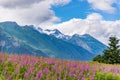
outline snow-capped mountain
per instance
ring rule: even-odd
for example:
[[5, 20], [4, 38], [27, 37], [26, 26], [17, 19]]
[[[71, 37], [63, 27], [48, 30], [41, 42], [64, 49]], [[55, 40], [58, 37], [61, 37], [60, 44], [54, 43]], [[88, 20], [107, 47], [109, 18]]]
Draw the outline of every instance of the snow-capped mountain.
[[38, 27], [38, 28], [35, 29], [41, 33], [43, 33], [43, 29]]
[[20, 26], [15, 23], [11, 22], [3, 22], [1, 23], [0, 24], [0, 51], [5, 53], [12, 54], [10, 53], [23, 54], [34, 55], [38, 56], [47, 57], [63, 59], [74, 60], [88, 61], [92, 60], [92, 59], [95, 55], [91, 53], [85, 49], [81, 47], [67, 42], [61, 39], [57, 39], [56, 37], [53, 37], [49, 35], [46, 35], [43, 30], [39, 28], [39, 32], [37, 31], [35, 27], [31, 26]]
[[7, 53], [13, 53], [22, 54], [26, 53], [27, 54], [40, 56], [47, 57], [52, 57], [64, 59], [77, 60], [83, 60], [83, 61], [87, 60], [91, 60], [94, 56], [102, 53], [102, 51], [107, 47], [99, 41], [95, 39], [95, 38], [88, 34], [83, 35], [75, 34], [72, 36], [65, 35], [58, 30], [56, 29], [52, 30], [46, 29], [48, 30], [44, 30], [40, 28], [37, 28], [31, 25], [29, 26], [27, 25], [23, 26], [19, 26], [17, 23], [13, 22], [2, 22], [4, 23], [0, 23], [0, 51]]
[[50, 36], [52, 36], [59, 39], [63, 40], [67, 42], [81, 47], [96, 55], [98, 54], [102, 54], [104, 49], [106, 48], [106, 45], [105, 45], [101, 42], [90, 35], [88, 34], [81, 35], [77, 34], [75, 34], [71, 36], [63, 34], [63, 33], [56, 29], [52, 30], [48, 29], [45, 30], [39, 29], [39, 32], [46, 34]]
[[58, 30], [57, 29], [49, 30], [51, 29], [46, 29], [44, 30], [40, 28], [38, 28], [38, 31], [41, 33], [47, 34], [47, 35], [55, 37], [55, 38], [67, 40], [71, 38], [70, 36], [66, 35], [65, 35]]
[[92, 36], [88, 34], [81, 35], [77, 34], [75, 34], [71, 36], [63, 34], [63, 33], [56, 29], [52, 30], [49, 29], [43, 30], [41, 28], [37, 30], [39, 30], [39, 32], [40, 32], [48, 35], [62, 40], [67, 42], [71, 44], [73, 44], [77, 46], [79, 46], [96, 55], [101, 54], [102, 54], [104, 49], [106, 49], [106, 45], [103, 44], [103, 43], [96, 39]]

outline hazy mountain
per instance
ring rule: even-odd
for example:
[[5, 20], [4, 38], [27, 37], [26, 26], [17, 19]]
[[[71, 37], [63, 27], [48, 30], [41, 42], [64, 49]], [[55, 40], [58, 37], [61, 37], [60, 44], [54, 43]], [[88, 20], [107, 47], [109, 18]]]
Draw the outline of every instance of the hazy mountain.
[[107, 46], [101, 42], [90, 35], [88, 34], [80, 35], [76, 34], [72, 36], [71, 39], [68, 40], [68, 42], [69, 42], [82, 47], [92, 53], [96, 55], [104, 53], [103, 52], [103, 50], [107, 48]]
[[[0, 23], [0, 51], [2, 51], [8, 53], [12, 53], [23, 54], [36, 55], [40, 56], [47, 57], [47, 55], [43, 53], [43, 52], [39, 50], [34, 48], [28, 44], [23, 40], [21, 39], [19, 39], [15, 36], [19, 35], [18, 36], [20, 35], [16, 32], [18, 31], [20, 27], [14, 22], [6, 22], [4, 23]], [[40, 54], [37, 54], [38, 53]]]
[[46, 34], [60, 39], [75, 45], [82, 47], [92, 53], [96, 55], [104, 53], [103, 52], [103, 51], [106, 47], [106, 45], [105, 45], [101, 42], [90, 35], [88, 34], [81, 35], [77, 34], [75, 34], [72, 36], [65, 35], [58, 30], [57, 29], [53, 30], [48, 30], [48, 29], [44, 31], [43, 32], [43, 33], [47, 33]]
[[82, 47], [78, 46], [62, 40], [60, 39], [58, 39], [52, 36], [46, 35], [48, 34], [41, 33], [32, 26], [19, 26], [17, 23], [13, 22], [2, 22], [4, 23], [0, 23], [0, 47], [1, 51], [8, 53], [26, 54], [35, 55], [37, 55], [47, 57], [51, 57], [64, 59], [75, 60], [91, 60], [94, 56], [93, 54]]

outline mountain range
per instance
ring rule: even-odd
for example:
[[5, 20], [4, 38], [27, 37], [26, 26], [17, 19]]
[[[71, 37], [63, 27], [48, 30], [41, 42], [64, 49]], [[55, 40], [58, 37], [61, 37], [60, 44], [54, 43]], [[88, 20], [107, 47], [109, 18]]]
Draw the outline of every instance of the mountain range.
[[102, 54], [104, 49], [106, 48], [106, 45], [105, 45], [90, 35], [88, 34], [81, 35], [75, 34], [73, 36], [65, 35], [58, 30], [57, 29], [53, 30], [49, 30], [49, 29], [44, 30], [40, 28], [36, 28], [33, 26], [27, 26], [29, 25], [21, 26], [19, 25], [15, 22], [1, 22], [0, 25], [0, 51], [3, 52], [10, 54], [12, 53], [17, 54], [24, 54], [40, 56], [45, 57], [58, 58], [62, 59], [75, 60], [88, 61], [92, 60], [93, 57], [99, 54]]
[[73, 36], [65, 35], [58, 30], [56, 29], [52, 30], [46, 29], [47, 30], [43, 30], [39, 28], [38, 27], [38, 31], [41, 31], [39, 32], [44, 33], [50, 36], [53, 36], [54, 37], [62, 40], [75, 45], [78, 46], [82, 47], [92, 53], [96, 55], [104, 53], [103, 52], [103, 51], [106, 47], [106, 45], [101, 42], [90, 35], [88, 34], [81, 35], [77, 34], [71, 35]]

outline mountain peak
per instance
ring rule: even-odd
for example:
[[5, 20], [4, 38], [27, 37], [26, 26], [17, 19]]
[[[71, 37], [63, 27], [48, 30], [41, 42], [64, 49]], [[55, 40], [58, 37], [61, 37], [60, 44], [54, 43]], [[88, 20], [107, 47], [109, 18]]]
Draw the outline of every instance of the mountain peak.
[[43, 30], [43, 29], [39, 27], [35, 29], [38, 30], [41, 34]]
[[79, 37], [86, 38], [94, 38], [90, 35], [88, 34], [78, 35], [80, 34], [75, 34], [71, 37], [76, 37], [81, 38]]
[[57, 38], [63, 38], [64, 37], [64, 33], [63, 35], [59, 30], [56, 29], [52, 30], [46, 29], [44, 32], [49, 35], [53, 36]]
[[69, 41], [74, 44], [80, 46], [89, 51], [95, 54], [95, 55], [100, 54], [102, 54], [104, 49], [106, 48], [106, 44], [105, 46], [103, 43], [96, 39], [92, 36], [88, 34], [81, 35], [77, 34], [74, 34], [70, 40]]
[[49, 30], [51, 29], [45, 29], [47, 30], [43, 30], [43, 34], [44, 33], [51, 36], [55, 37], [59, 39], [69, 39], [70, 37], [71, 36], [65, 35], [62, 33], [57, 29]]
[[7, 21], [5, 22], [1, 22], [0, 24], [12, 26], [14, 26], [19, 25], [15, 22]]
[[79, 36], [79, 34], [75, 34], [72, 36]]
[[63, 34], [57, 29], [52, 30], [54, 31], [54, 34]]
[[59, 30], [55, 29], [51, 30], [49, 29], [47, 29], [42, 31], [44, 32], [42, 33], [46, 33], [48, 35], [58, 35], [62, 34]]
[[58, 29], [54, 29], [52, 30], [48, 29], [44, 30], [48, 32], [51, 34], [62, 34]]
[[88, 37], [93, 37], [89, 34], [85, 34], [81, 36]]
[[71, 37], [83, 37], [83, 35], [75, 34]]

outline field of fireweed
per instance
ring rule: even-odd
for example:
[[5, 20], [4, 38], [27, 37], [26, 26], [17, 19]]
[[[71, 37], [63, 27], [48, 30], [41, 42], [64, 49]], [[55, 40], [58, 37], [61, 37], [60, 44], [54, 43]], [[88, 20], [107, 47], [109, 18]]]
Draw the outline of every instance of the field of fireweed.
[[6, 54], [0, 53], [0, 80], [120, 80], [120, 65], [114, 65], [102, 64], [95, 62], [81, 62], [77, 61], [61, 60], [57, 59], [43, 58], [34, 56], [22, 55], [18, 55], [12, 54], [8, 55]]

